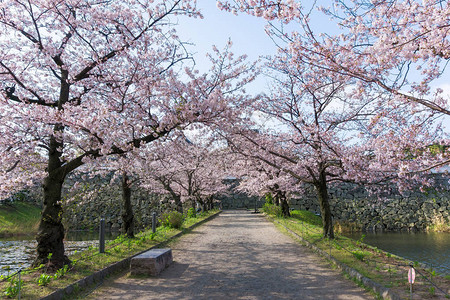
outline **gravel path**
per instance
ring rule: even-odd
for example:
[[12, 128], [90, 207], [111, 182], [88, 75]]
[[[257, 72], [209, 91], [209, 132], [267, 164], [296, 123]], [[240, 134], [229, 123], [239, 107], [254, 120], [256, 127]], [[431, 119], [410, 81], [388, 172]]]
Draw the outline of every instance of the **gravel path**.
[[351, 281], [346, 280], [338, 271], [331, 269], [323, 259], [312, 253], [278, 231], [275, 226], [260, 215], [252, 214], [246, 211], [224, 211], [217, 217], [196, 229], [190, 234], [184, 236], [171, 246], [173, 253], [174, 263], [156, 278], [132, 278], [125, 276], [107, 283], [90, 295], [88, 299], [260, 299], [374, 299]]

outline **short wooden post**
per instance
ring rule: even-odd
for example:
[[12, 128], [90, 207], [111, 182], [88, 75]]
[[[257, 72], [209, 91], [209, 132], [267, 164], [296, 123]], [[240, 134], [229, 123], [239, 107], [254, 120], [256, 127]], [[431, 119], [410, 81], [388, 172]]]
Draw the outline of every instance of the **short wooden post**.
[[101, 218], [100, 220], [99, 237], [99, 253], [105, 253], [105, 222], [104, 218]]
[[156, 212], [153, 212], [152, 215], [152, 233], [155, 233], [156, 231]]

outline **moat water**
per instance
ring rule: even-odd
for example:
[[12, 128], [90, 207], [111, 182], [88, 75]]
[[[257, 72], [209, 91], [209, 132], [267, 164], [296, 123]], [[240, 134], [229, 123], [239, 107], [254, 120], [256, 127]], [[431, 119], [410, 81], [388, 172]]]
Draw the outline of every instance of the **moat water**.
[[[436, 272], [447, 275], [450, 275], [450, 233], [441, 233], [364, 233], [365, 235], [363, 242], [370, 245], [415, 262], [423, 263], [436, 270]], [[353, 234], [345, 234], [349, 237], [358, 240], [362, 238], [362, 233], [357, 233]]]
[[[20, 240], [12, 240], [15, 238], [10, 238], [0, 239], [0, 275], [6, 275], [15, 273], [20, 269], [24, 269], [30, 266], [35, 256], [36, 247], [37, 243], [31, 235]], [[79, 231], [75, 232], [69, 232], [64, 241], [66, 253], [70, 255], [77, 251], [82, 251], [91, 246], [97, 247], [99, 243], [98, 239], [99, 237], [98, 232], [92, 232]], [[112, 239], [116, 237], [118, 233], [108, 233], [104, 236], [106, 240]]]
[[[421, 262], [431, 267], [441, 274], [450, 275], [450, 233], [366, 233], [363, 242], [396, 255], [406, 258], [414, 262]], [[16, 240], [0, 239], [0, 275], [7, 275], [17, 271], [21, 268], [27, 268], [31, 263], [35, 254], [36, 241], [29, 237], [28, 239]], [[76, 251], [81, 251], [91, 246], [98, 246], [98, 232], [70, 232], [66, 238], [65, 245], [66, 251], [69, 255]], [[361, 239], [362, 233], [346, 234], [346, 236], [357, 240]], [[118, 234], [110, 233], [106, 235], [106, 239], [113, 239]]]

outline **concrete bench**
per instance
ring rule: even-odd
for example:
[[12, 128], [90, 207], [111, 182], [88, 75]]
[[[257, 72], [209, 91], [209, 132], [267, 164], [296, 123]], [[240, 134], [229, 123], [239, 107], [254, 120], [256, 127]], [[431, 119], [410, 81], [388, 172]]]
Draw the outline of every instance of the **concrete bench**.
[[164, 249], [152, 249], [132, 258], [131, 260], [130, 267], [131, 275], [145, 275], [156, 276], [163, 270], [169, 266], [173, 261], [172, 252], [170, 248], [166, 248]]

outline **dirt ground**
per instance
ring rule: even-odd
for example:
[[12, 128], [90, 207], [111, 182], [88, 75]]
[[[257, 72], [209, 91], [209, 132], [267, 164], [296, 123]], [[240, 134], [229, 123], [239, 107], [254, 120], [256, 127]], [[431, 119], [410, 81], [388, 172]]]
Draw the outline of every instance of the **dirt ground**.
[[89, 295], [87, 299], [256, 299], [373, 299], [375, 298], [341, 275], [339, 271], [333, 269], [322, 259], [277, 230], [274, 225], [260, 215], [241, 210], [242, 211], [225, 211], [215, 218], [182, 237], [175, 243], [170, 246], [173, 252], [174, 263], [157, 277], [133, 278], [127, 275], [105, 283], [98, 289]]

